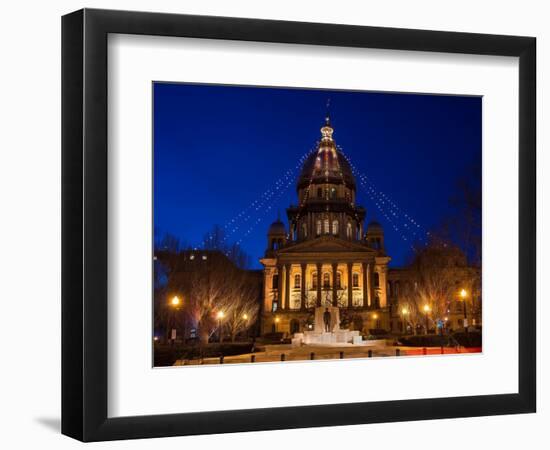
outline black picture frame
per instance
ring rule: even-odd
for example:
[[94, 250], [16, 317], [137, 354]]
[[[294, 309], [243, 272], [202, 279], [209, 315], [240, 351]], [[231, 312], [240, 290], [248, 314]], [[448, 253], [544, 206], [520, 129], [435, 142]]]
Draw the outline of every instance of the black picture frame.
[[[83, 441], [91, 441], [344, 425], [536, 412], [536, 58], [536, 38], [528, 37], [446, 32], [233, 18], [84, 9], [62, 17], [62, 433]], [[519, 309], [519, 392], [507, 394], [322, 405], [111, 418], [107, 416], [108, 383], [107, 378], [107, 235], [107, 38], [109, 33], [200, 38], [453, 53], [512, 56], [519, 57], [519, 279], [518, 301]]]

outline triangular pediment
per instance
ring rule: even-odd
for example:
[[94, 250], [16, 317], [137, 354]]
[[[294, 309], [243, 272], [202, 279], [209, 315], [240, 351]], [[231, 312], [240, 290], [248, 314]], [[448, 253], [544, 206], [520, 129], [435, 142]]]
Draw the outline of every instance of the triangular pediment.
[[374, 253], [374, 250], [362, 244], [345, 240], [331, 236], [322, 236], [311, 240], [308, 240], [294, 244], [282, 249], [278, 253], [280, 254], [326, 252], [361, 252]]

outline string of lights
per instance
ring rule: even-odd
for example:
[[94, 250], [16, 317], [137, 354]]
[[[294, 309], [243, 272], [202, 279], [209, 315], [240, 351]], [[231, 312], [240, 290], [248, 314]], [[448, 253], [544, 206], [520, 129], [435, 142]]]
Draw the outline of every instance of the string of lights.
[[285, 194], [289, 187], [293, 185], [295, 180], [295, 177], [289, 179], [287, 183], [279, 189], [276, 196], [273, 200], [270, 205], [263, 209], [259, 217], [256, 218], [249, 227], [244, 233], [236, 242], [237, 245], [241, 245], [242, 241], [249, 236], [252, 231], [264, 220], [266, 219], [268, 214], [274, 207], [273, 205]]
[[[269, 188], [264, 191], [254, 200], [243, 209], [239, 213], [235, 215], [222, 226], [223, 234], [222, 239], [225, 244], [230, 238], [244, 228], [250, 223], [252, 224], [245, 232], [244, 236], [248, 236], [252, 231], [261, 221], [265, 214], [272, 209], [271, 205], [275, 198], [279, 198], [286, 189], [290, 186], [297, 176], [297, 172], [301, 167], [309, 152], [301, 156], [296, 164], [284, 172]], [[214, 238], [211, 233], [202, 240], [202, 247], [204, 247]], [[237, 243], [241, 243], [242, 237]]]
[[346, 159], [350, 165], [353, 173], [362, 189], [390, 225], [400, 236], [402, 240], [410, 245], [411, 249], [415, 250], [413, 243], [419, 241], [426, 244], [429, 233], [412, 217], [396, 204], [394, 200], [381, 190], [377, 188], [370, 178], [362, 172], [360, 172], [340, 146], [337, 146], [339, 150]]

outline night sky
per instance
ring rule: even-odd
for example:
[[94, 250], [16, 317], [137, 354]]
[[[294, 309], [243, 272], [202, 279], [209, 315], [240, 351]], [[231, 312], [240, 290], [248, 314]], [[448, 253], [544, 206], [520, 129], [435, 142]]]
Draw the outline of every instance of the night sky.
[[157, 234], [171, 233], [192, 247], [200, 247], [204, 236], [216, 224], [227, 227], [229, 243], [240, 241], [243, 248], [251, 256], [254, 269], [261, 267], [258, 260], [265, 251], [267, 229], [279, 212], [286, 224], [286, 207], [297, 202], [295, 184], [299, 159], [316, 146], [330, 97], [330, 113], [335, 139], [358, 172], [367, 176], [366, 186], [374, 187], [374, 192], [363, 189], [358, 178], [357, 203], [367, 208], [367, 222], [374, 219], [384, 225], [386, 250], [392, 258], [391, 267], [402, 265], [410, 253], [413, 240], [438, 226], [450, 211], [449, 199], [453, 194], [457, 177], [481, 159], [481, 97], [471, 97], [339, 91], [154, 83], [154, 223]]

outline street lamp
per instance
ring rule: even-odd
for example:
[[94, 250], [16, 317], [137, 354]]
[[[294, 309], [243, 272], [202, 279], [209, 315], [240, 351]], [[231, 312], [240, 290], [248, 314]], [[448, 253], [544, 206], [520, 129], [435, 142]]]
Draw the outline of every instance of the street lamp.
[[277, 325], [280, 321], [280, 319], [281, 318], [277, 317], [275, 319], [275, 332], [277, 332]]
[[429, 325], [428, 321], [429, 317], [429, 314], [431, 310], [430, 306], [427, 303], [423, 308], [424, 311], [426, 316], [425, 319], [426, 334], [428, 334]]
[[[174, 327], [175, 327], [177, 322], [176, 318], [176, 314], [179, 309], [182, 302], [180, 298], [176, 295], [175, 295], [169, 300], [169, 304], [173, 310], [172, 322], [173, 326]], [[171, 339], [171, 343], [174, 344], [176, 338], [176, 334], [177, 332], [176, 328], [172, 328], [170, 337]]]
[[218, 321], [219, 323], [219, 341], [221, 344], [223, 339], [222, 326], [222, 321], [225, 315], [223, 311], [219, 311], [217, 314]]
[[462, 289], [460, 292], [460, 296], [462, 300], [463, 304], [464, 321], [463, 322], [465, 333], [468, 333], [468, 329], [467, 310], [466, 299], [467, 295], [468, 295], [466, 290]]
[[406, 333], [406, 321], [405, 317], [408, 313], [408, 312], [407, 308], [403, 307], [401, 310], [402, 316], [403, 329], [403, 333]]
[[179, 307], [179, 306], [181, 302], [180, 298], [176, 295], [171, 299], [171, 301], [170, 302], [172, 306], [176, 308]]
[[245, 327], [246, 325], [245, 332], [245, 336], [247, 340], [248, 338], [248, 316], [245, 312], [242, 316], [242, 318], [245, 322]]

